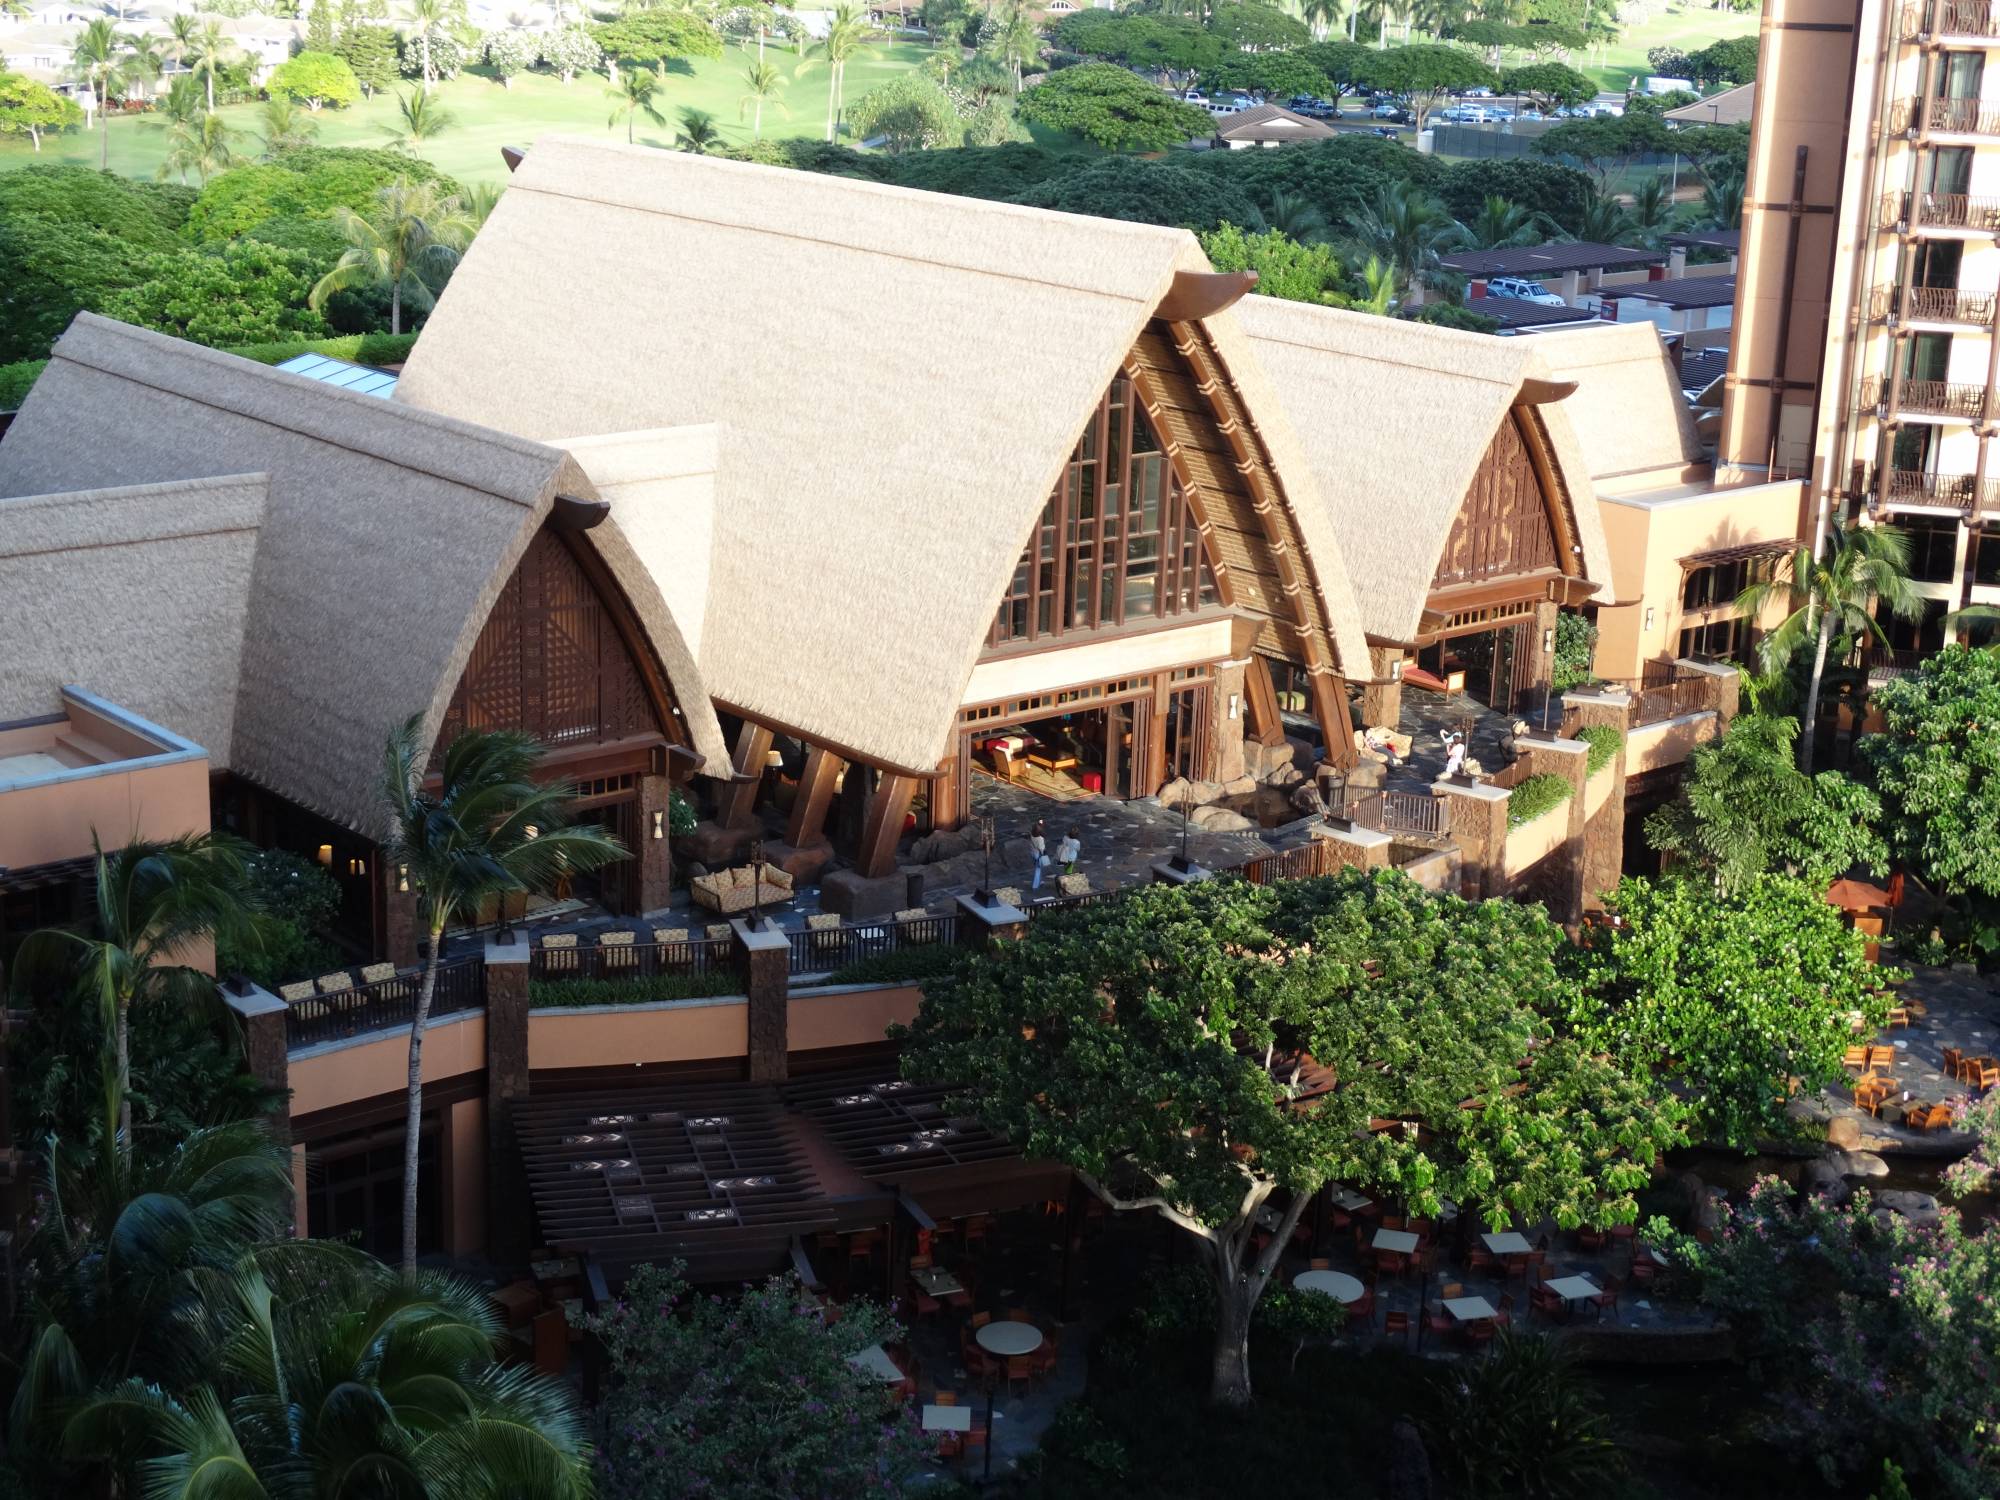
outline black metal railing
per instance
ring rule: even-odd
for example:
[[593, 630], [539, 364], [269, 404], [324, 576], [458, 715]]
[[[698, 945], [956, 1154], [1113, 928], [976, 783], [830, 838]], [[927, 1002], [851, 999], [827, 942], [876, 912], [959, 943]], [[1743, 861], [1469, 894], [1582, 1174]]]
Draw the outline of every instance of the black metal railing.
[[1031, 900], [1023, 909], [1031, 921], [1041, 916], [1079, 909], [1117, 899], [1125, 893], [1121, 888], [1114, 887], [1106, 889], [1089, 891], [1070, 896], [1060, 896]]
[[1896, 414], [1931, 414], [1975, 422], [1983, 416], [1988, 390], [1983, 384], [1924, 379], [1903, 379], [1899, 384], [1888, 377], [1871, 375], [1862, 382], [1861, 401], [1864, 407], [1879, 407], [1893, 395]]
[[1877, 645], [1869, 645], [1864, 652], [1867, 673], [1872, 678], [1891, 678], [1909, 675], [1916, 672], [1929, 653], [1918, 650], [1900, 650]]
[[1871, 297], [1871, 312], [1875, 321], [1884, 321], [1900, 315], [1908, 320], [1973, 325], [1990, 325], [1993, 320], [1995, 298], [1993, 293], [1969, 291], [1951, 287], [1910, 286], [1906, 305], [1902, 300], [1902, 288], [1886, 285], [1875, 287]]
[[530, 978], [535, 981], [579, 979], [608, 980], [649, 977], [656, 975], [698, 975], [731, 969], [734, 965], [733, 938], [701, 938], [678, 941], [618, 944], [580, 942], [575, 946], [536, 945], [530, 952]]
[[[287, 1047], [296, 1048], [407, 1025], [414, 1019], [422, 974], [421, 968], [399, 970], [393, 976], [344, 990], [316, 994], [290, 1002], [286, 1017]], [[430, 1014], [434, 1018], [486, 1006], [486, 978], [483, 954], [443, 960], [439, 966]]]
[[849, 923], [836, 927], [789, 932], [790, 955], [789, 970], [792, 976], [834, 973], [867, 959], [914, 947], [948, 945], [958, 942], [958, 915], [953, 912], [901, 920]]
[[1989, 233], [2000, 232], [2000, 198], [1971, 196], [1964, 194], [1928, 192], [1894, 192], [1883, 195], [1879, 206], [1880, 226], [1886, 229], [1900, 226], [1972, 230]]

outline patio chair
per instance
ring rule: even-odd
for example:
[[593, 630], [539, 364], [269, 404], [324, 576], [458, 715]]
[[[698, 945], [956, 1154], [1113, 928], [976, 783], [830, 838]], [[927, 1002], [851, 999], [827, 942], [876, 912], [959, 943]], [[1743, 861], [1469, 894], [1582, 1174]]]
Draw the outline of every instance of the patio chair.
[[1849, 1068], [1866, 1071], [1869, 1065], [1868, 1050], [1867, 1046], [1854, 1046], [1845, 1049], [1843, 1066]]
[[1905, 1116], [1905, 1125], [1925, 1133], [1950, 1126], [1954, 1120], [1954, 1113], [1949, 1106], [1938, 1104], [1925, 1107], [1919, 1107]]
[[1992, 1088], [2000, 1084], [2000, 1063], [1991, 1058], [1984, 1058], [1976, 1060], [1976, 1076], [1968, 1080], [1983, 1090]]
[[1443, 1337], [1450, 1337], [1457, 1326], [1456, 1320], [1447, 1309], [1439, 1306], [1426, 1311], [1423, 1318], [1423, 1327], [1426, 1334], [1433, 1334]]
[[1309, 1270], [1331, 1270], [1331, 1260], [1323, 1257], [1316, 1257], [1309, 1260]]
[[1036, 1377], [1033, 1359], [1027, 1355], [1010, 1355], [1005, 1358], [1005, 1376], [1010, 1394], [1018, 1384], [1023, 1387], [1030, 1386]]
[[1466, 1270], [1470, 1274], [1490, 1272], [1494, 1264], [1494, 1258], [1491, 1252], [1482, 1246], [1474, 1244], [1468, 1248], [1465, 1259]]
[[1962, 1049], [1955, 1047], [1946, 1047], [1941, 1049], [1941, 1069], [1949, 1076], [1955, 1079], [1959, 1077], [1960, 1070], [1964, 1055]]
[[1383, 1333], [1385, 1340], [1393, 1338], [1400, 1339], [1407, 1345], [1410, 1326], [1409, 1315], [1401, 1311], [1389, 1311], [1384, 1313]]
[[1483, 1319], [1463, 1324], [1463, 1336], [1468, 1345], [1476, 1348], [1490, 1345], [1496, 1334], [1496, 1321]]
[[578, 944], [577, 934], [572, 933], [545, 934], [541, 940], [543, 954], [542, 967], [546, 973], [576, 972], [581, 966], [580, 958], [576, 951]]
[[723, 941], [729, 939], [733, 934], [734, 929], [729, 922], [707, 923], [704, 930], [706, 939], [713, 941]]
[[393, 979], [397, 973], [397, 967], [392, 963], [379, 963], [365, 966], [361, 971], [361, 980], [364, 985], [370, 985]]
[[315, 982], [321, 995], [331, 995], [351, 991], [354, 987], [352, 976], [345, 970], [319, 977]]
[[1589, 1299], [1594, 1306], [1597, 1319], [1601, 1320], [1603, 1311], [1607, 1306], [1611, 1308], [1615, 1323], [1617, 1314], [1617, 1299], [1626, 1284], [1622, 1278], [1606, 1275], [1602, 1281], [1602, 1290], [1594, 1297]]
[[1498, 1304], [1498, 1311], [1493, 1321], [1500, 1327], [1510, 1327], [1512, 1323], [1512, 1314], [1516, 1304], [1512, 1294], [1503, 1294], [1500, 1298]]
[[1892, 1067], [1896, 1059], [1896, 1049], [1892, 1046], [1871, 1046], [1867, 1048], [1868, 1058], [1868, 1066], [1873, 1069]]
[[1605, 1234], [1601, 1229], [1587, 1225], [1579, 1227], [1574, 1233], [1577, 1245], [1581, 1248], [1589, 1250], [1600, 1250], [1605, 1243]]
[[602, 968], [608, 972], [633, 970], [638, 966], [639, 958], [635, 945], [636, 933], [631, 930], [600, 933], [598, 940]]
[[1543, 1285], [1538, 1285], [1530, 1289], [1529, 1297], [1531, 1317], [1534, 1312], [1541, 1312], [1553, 1318], [1563, 1313], [1567, 1305], [1563, 1298]]
[[1348, 1305], [1348, 1315], [1350, 1323], [1371, 1319], [1375, 1310], [1375, 1296], [1373, 1287], [1367, 1287], [1361, 1297]]
[[290, 1005], [315, 998], [317, 992], [313, 981], [308, 980], [282, 985], [279, 989], [279, 997]]
[[1400, 1276], [1406, 1274], [1409, 1264], [1409, 1257], [1406, 1253], [1381, 1249], [1374, 1251], [1375, 1265], [1379, 1273]]
[[1886, 1022], [1887, 1028], [1908, 1028], [1911, 1024], [1911, 1012], [1907, 1006], [1897, 1006], [1889, 1009]]

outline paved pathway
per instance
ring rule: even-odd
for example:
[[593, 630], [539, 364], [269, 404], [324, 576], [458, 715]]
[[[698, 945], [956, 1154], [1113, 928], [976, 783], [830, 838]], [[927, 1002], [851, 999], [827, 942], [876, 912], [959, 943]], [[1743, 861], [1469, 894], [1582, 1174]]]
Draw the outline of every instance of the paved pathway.
[[1943, 969], [1919, 968], [1899, 993], [1911, 1004], [1912, 1025], [1884, 1032], [1874, 1043], [1894, 1048], [1894, 1063], [1879, 1070], [1895, 1080], [1896, 1092], [1877, 1118], [1854, 1107], [1851, 1087], [1830, 1088], [1823, 1097], [1824, 1110], [1832, 1117], [1856, 1120], [1872, 1150], [1920, 1150], [1957, 1156], [1971, 1144], [1969, 1136], [1950, 1130], [1922, 1133], [1904, 1128], [1900, 1121], [1906, 1107], [1901, 1096], [1907, 1091], [1910, 1105], [1962, 1102], [1977, 1093], [1943, 1072], [1941, 1051], [1954, 1046], [1967, 1055], [2000, 1055], [2000, 996], [1990, 979]]

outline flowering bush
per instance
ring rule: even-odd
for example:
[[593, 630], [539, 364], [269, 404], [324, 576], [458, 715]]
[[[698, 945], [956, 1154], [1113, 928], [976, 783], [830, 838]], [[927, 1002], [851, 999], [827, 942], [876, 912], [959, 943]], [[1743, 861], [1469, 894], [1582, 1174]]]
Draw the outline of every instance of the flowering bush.
[[877, 1378], [848, 1364], [848, 1356], [901, 1331], [886, 1311], [865, 1302], [848, 1303], [831, 1325], [794, 1277], [775, 1278], [730, 1298], [690, 1293], [676, 1267], [640, 1266], [611, 1310], [585, 1322], [604, 1343], [617, 1382], [604, 1404], [605, 1429], [597, 1459], [602, 1500], [681, 1500], [695, 1495], [720, 1500], [843, 1500], [859, 1496], [900, 1497], [930, 1449], [913, 1416]]
[[1725, 1208], [1712, 1246], [1678, 1245], [1675, 1254], [1700, 1256], [1707, 1302], [1729, 1315], [1747, 1353], [1768, 1363], [1769, 1378], [1785, 1401], [1777, 1419], [1790, 1436], [1815, 1452], [1830, 1479], [1878, 1473], [1886, 1456], [1921, 1480], [1914, 1492], [1975, 1500], [2000, 1490], [2000, 1230], [1968, 1235], [1956, 1211], [1944, 1210], [1937, 1228], [1922, 1228], [1900, 1215], [1873, 1208], [1865, 1189], [1843, 1208], [1815, 1196], [1798, 1202], [1776, 1178], [1761, 1179], [1745, 1205]]

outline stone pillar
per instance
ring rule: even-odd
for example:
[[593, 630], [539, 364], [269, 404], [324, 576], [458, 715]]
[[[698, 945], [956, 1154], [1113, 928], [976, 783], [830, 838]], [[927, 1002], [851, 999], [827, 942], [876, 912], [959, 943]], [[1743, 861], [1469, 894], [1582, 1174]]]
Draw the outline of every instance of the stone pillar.
[[1568, 819], [1564, 842], [1543, 861], [1534, 882], [1553, 920], [1574, 932], [1581, 920], [1584, 899], [1587, 743], [1566, 739], [1523, 741], [1520, 752], [1530, 775], [1555, 775], [1563, 778], [1571, 784], [1571, 795], [1559, 814]]
[[416, 894], [408, 888], [407, 867], [385, 860], [385, 927], [380, 958], [401, 968], [413, 967], [418, 961], [423, 936], [418, 918]]
[[[1601, 777], [1610, 777], [1608, 794], [1596, 816], [1587, 820], [1584, 830], [1583, 875], [1584, 908], [1600, 906], [1602, 895], [1614, 888], [1623, 871], [1627, 748], [1622, 740], [1612, 761], [1586, 783], [1593, 787]], [[1628, 729], [1631, 695], [1623, 690], [1604, 690], [1599, 692], [1566, 694], [1564, 700], [1566, 731], [1572, 734], [1589, 727], [1609, 727], [1624, 735]]]
[[788, 1015], [790, 946], [786, 932], [772, 924], [752, 932], [745, 919], [735, 918], [730, 922], [734, 935], [734, 951], [748, 1001], [748, 1070], [751, 1081], [766, 1082], [783, 1081], [788, 1075]]
[[1217, 668], [1211, 694], [1211, 741], [1213, 752], [1209, 778], [1221, 784], [1238, 781], [1246, 774], [1245, 743], [1248, 714], [1244, 665], [1225, 663]]
[[1170, 860], [1154, 862], [1150, 867], [1150, 882], [1180, 885], [1197, 883], [1213, 878], [1214, 872], [1198, 865], [1191, 864], [1185, 869], [1179, 867]]
[[246, 1070], [262, 1085], [280, 1096], [267, 1118], [273, 1138], [286, 1145], [290, 1142], [287, 1016], [289, 1008], [281, 998], [254, 984], [240, 995], [225, 985], [220, 988], [223, 999], [238, 1021], [244, 1040]]
[[1707, 705], [1716, 711], [1720, 727], [1726, 727], [1739, 711], [1741, 676], [1739, 670], [1733, 666], [1699, 662], [1682, 657], [1674, 663], [1679, 668], [1708, 678]]
[[1026, 932], [1029, 920], [1025, 912], [1004, 902], [984, 907], [966, 895], [955, 899], [958, 914], [957, 935], [960, 945], [983, 950], [989, 949], [1004, 941], [1016, 940]]
[[1563, 272], [1560, 287], [1560, 293], [1567, 305], [1575, 306], [1582, 290], [1580, 271], [1572, 269]]
[[495, 1265], [508, 1269], [525, 1266], [531, 1246], [530, 1227], [532, 1207], [518, 1145], [512, 1126], [511, 1104], [530, 1093], [529, 1046], [529, 945], [524, 937], [507, 944], [489, 941], [485, 950], [486, 1010], [486, 1152], [488, 1252]]
[[1508, 888], [1505, 866], [1508, 802], [1508, 792], [1483, 784], [1465, 786], [1443, 780], [1433, 785], [1433, 792], [1447, 799], [1448, 825], [1452, 839], [1462, 851], [1461, 892], [1469, 901], [1504, 896]]
[[[1402, 684], [1398, 681], [1383, 681], [1381, 685], [1365, 685], [1362, 690], [1361, 711], [1364, 722], [1360, 727], [1364, 729], [1374, 726], [1396, 727], [1400, 716]], [[1396, 676], [1396, 669], [1404, 659], [1399, 647], [1370, 646], [1369, 651], [1370, 675], [1376, 679], [1390, 679]]]
[[1390, 868], [1393, 840], [1389, 834], [1361, 827], [1342, 828], [1332, 825], [1313, 830], [1313, 836], [1335, 846], [1339, 853], [1343, 865], [1369, 870]]
[[1525, 691], [1517, 695], [1513, 712], [1516, 717], [1536, 722], [1543, 705], [1545, 689], [1552, 679], [1554, 635], [1559, 608], [1552, 600], [1537, 604], [1532, 624], [1523, 632], [1526, 648], [1522, 660], [1516, 663], [1515, 682], [1529, 684]]
[[670, 812], [671, 783], [665, 774], [646, 774], [639, 779], [638, 849], [633, 852], [640, 864], [638, 910], [642, 913], [654, 913], [667, 907], [671, 901], [672, 871]]

